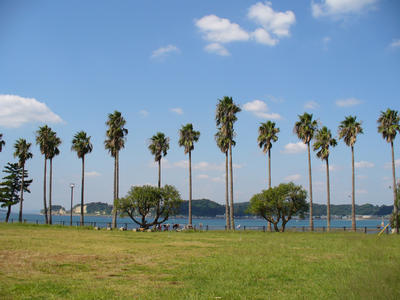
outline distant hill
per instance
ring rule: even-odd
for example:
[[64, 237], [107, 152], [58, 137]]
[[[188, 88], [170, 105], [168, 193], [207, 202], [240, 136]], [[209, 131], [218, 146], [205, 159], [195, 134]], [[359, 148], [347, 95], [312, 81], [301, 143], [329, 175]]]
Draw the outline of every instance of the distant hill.
[[[225, 213], [225, 205], [220, 204], [208, 199], [192, 200], [192, 215], [198, 217], [210, 217], [223, 216]], [[383, 216], [391, 214], [393, 210], [393, 206], [389, 206], [383, 205], [381, 206], [369, 204], [365, 204], [361, 205], [356, 205], [356, 215], [366, 215]], [[113, 206], [109, 204], [100, 202], [93, 202], [85, 204], [85, 213], [93, 215], [111, 215]], [[344, 204], [342, 205], [331, 205], [331, 215], [344, 216], [351, 215], [351, 204]], [[235, 203], [234, 208], [235, 216], [237, 217], [254, 216], [246, 212], [250, 202], [243, 202], [239, 203]], [[315, 217], [318, 217], [326, 215], [326, 204], [313, 204], [313, 212]], [[184, 216], [188, 216], [188, 201], [184, 200], [179, 209], [177, 215]], [[61, 205], [53, 205], [51, 209], [55, 212], [62, 212], [63, 210], [68, 213]], [[74, 211], [80, 211], [80, 205], [78, 204], [74, 206]]]

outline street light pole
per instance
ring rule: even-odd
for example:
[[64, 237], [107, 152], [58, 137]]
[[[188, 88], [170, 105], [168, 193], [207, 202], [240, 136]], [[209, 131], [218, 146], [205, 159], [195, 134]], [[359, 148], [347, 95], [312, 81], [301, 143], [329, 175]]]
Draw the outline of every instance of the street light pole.
[[70, 215], [70, 226], [72, 226], [72, 217], [73, 201], [73, 190], [75, 186], [75, 184], [73, 183], [70, 184], [71, 192], [71, 200]]

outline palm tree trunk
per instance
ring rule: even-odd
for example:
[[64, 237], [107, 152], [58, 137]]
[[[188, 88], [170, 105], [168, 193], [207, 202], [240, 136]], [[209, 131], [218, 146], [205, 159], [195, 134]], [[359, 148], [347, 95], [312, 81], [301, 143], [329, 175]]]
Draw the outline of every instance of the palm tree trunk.
[[[271, 186], [271, 153], [269, 148], [268, 150], [268, 187], [270, 190]], [[269, 233], [271, 230], [271, 222], [268, 221], [267, 230]]]
[[230, 213], [229, 205], [229, 201], [228, 176], [228, 171], [229, 173], [228, 166], [228, 152], [225, 152], [226, 159], [225, 174], [225, 201], [226, 199], [225, 208], [226, 223], [226, 227], [227, 229], [231, 229], [230, 224], [230, 216], [229, 211]]
[[49, 219], [48, 217], [49, 224], [52, 224], [52, 159], [50, 159], [50, 166], [49, 183], [49, 206], [48, 211]]
[[234, 216], [234, 209], [233, 190], [233, 172], [232, 153], [232, 146], [230, 143], [229, 147], [230, 163], [230, 203], [230, 217], [231, 229], [234, 230], [235, 230]]
[[7, 208], [6, 218], [5, 219], [5, 223], [8, 223], [9, 218], [11, 211], [11, 206], [10, 204]]
[[192, 182], [191, 165], [191, 151], [189, 151], [189, 225], [192, 225]]
[[355, 210], [355, 176], [354, 157], [354, 148], [355, 147], [351, 146], [352, 158], [352, 230], [355, 231], [356, 231], [356, 227]]
[[158, 162], [158, 188], [161, 188], [161, 158]]
[[82, 157], [82, 174], [81, 191], [81, 210], [80, 225], [83, 226], [84, 224], [84, 173], [85, 165], [84, 154]]
[[310, 202], [310, 206], [309, 210], [310, 212], [309, 223], [310, 231], [314, 231], [313, 216], [313, 202], [312, 183], [312, 179], [311, 164], [310, 147], [310, 143], [307, 143], [308, 151], [308, 162], [309, 180], [309, 184]]
[[114, 159], [114, 187], [113, 204], [113, 211], [112, 224], [112, 228], [116, 229], [116, 192], [117, 178], [116, 173], [117, 175], [117, 158], [115, 154]]
[[395, 171], [395, 163], [394, 152], [393, 141], [391, 141], [392, 162], [392, 167], [393, 183], [393, 187], [394, 205], [394, 211], [396, 223], [396, 233], [399, 234], [399, 220], [398, 211], [397, 192], [396, 178]]
[[114, 205], [116, 208], [114, 213], [115, 217], [115, 226], [117, 226], [117, 216], [118, 208], [117, 210], [119, 198], [119, 151], [117, 151], [116, 156], [116, 199]]
[[328, 158], [326, 158], [326, 168], [327, 192], [327, 230], [329, 233], [330, 229], [330, 223], [331, 219], [330, 210], [330, 184], [329, 169], [329, 165]]
[[23, 202], [23, 198], [24, 182], [24, 175], [25, 171], [24, 164], [22, 166], [22, 174], [20, 194], [20, 200], [19, 217], [19, 222], [22, 223], [22, 218]]
[[44, 209], [45, 223], [48, 224], [47, 206], [47, 201], [46, 196], [47, 190], [46, 190], [47, 172], [47, 160], [45, 156], [44, 163], [44, 173], [43, 190], [43, 199]]

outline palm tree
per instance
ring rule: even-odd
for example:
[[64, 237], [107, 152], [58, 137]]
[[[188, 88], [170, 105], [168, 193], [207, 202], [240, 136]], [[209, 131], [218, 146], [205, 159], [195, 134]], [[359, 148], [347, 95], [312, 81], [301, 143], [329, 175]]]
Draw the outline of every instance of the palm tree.
[[296, 122], [294, 128], [294, 132], [303, 143], [307, 145], [308, 153], [308, 160], [309, 182], [310, 204], [309, 212], [310, 216], [309, 226], [311, 231], [315, 230], [314, 229], [312, 204], [313, 205], [312, 181], [311, 164], [310, 147], [310, 143], [314, 136], [314, 134], [317, 129], [317, 121], [312, 119], [314, 115], [306, 113], [302, 114], [304, 115], [299, 115], [299, 121]]
[[230, 168], [230, 205], [230, 220], [231, 226], [234, 231], [235, 228], [234, 220], [233, 191], [233, 171], [232, 152], [232, 148], [235, 144], [233, 139], [235, 136], [233, 125], [237, 120], [236, 114], [241, 111], [240, 107], [233, 102], [232, 97], [225, 96], [221, 99], [219, 99], [219, 103], [217, 104], [216, 115], [216, 124], [219, 129], [227, 139], [229, 143], [229, 156], [230, 160], [229, 164]]
[[93, 146], [90, 140], [91, 136], [87, 136], [86, 132], [82, 131], [76, 133], [72, 141], [72, 145], [71, 149], [72, 151], [76, 151], [78, 158], [82, 158], [82, 174], [81, 197], [81, 216], [80, 220], [81, 226], [84, 225], [84, 181], [85, 159], [85, 155], [92, 152], [93, 148]]
[[198, 131], [194, 131], [193, 129], [193, 125], [189, 123], [189, 124], [184, 125], [180, 130], [179, 146], [184, 147], [184, 152], [185, 154], [189, 154], [189, 225], [192, 225], [192, 184], [191, 163], [191, 151], [194, 150], [194, 143], [198, 141], [200, 136], [200, 132]]
[[167, 137], [165, 137], [164, 133], [158, 132], [150, 138], [150, 143], [148, 147], [151, 153], [155, 157], [155, 161], [158, 162], [158, 186], [160, 189], [161, 185], [161, 161], [162, 157], [167, 155], [167, 151], [169, 150], [169, 142], [171, 140]]
[[3, 134], [0, 134], [0, 152], [2, 152], [2, 150], [5, 145], [5, 141], [3, 139]]
[[[277, 135], [280, 131], [280, 129], [275, 127], [275, 122], [268, 121], [265, 123], [261, 123], [261, 124], [258, 131], [259, 135], [257, 140], [260, 148], [264, 148], [263, 149], [264, 154], [268, 153], [268, 187], [270, 190], [271, 186], [271, 154], [272, 142], [276, 142], [278, 140], [278, 136]], [[268, 231], [271, 231], [271, 224], [272, 223], [268, 222]]]
[[46, 125], [45, 126], [39, 127], [39, 128], [36, 132], [36, 144], [39, 145], [41, 154], [44, 155], [44, 170], [43, 191], [43, 199], [44, 211], [45, 221], [47, 225], [48, 223], [48, 216], [47, 203], [46, 196], [47, 190], [46, 192], [47, 172], [47, 161], [49, 154], [50, 140], [52, 135], [52, 131], [51, 128]]
[[48, 146], [49, 146], [48, 151], [48, 158], [50, 162], [49, 183], [49, 206], [48, 210], [49, 216], [48, 218], [49, 224], [52, 224], [52, 184], [53, 164], [53, 158], [58, 155], [59, 155], [60, 152], [58, 147], [61, 145], [61, 140], [58, 136], [57, 138], [56, 132], [52, 131]]
[[25, 164], [27, 160], [32, 158], [34, 156], [33, 155], [30, 151], [31, 143], [26, 143], [28, 142], [24, 139], [20, 138], [21, 139], [17, 140], [14, 146], [15, 151], [14, 153], [14, 157], [19, 159], [19, 166], [22, 167], [22, 174], [21, 178], [22, 182], [21, 181], [20, 200], [19, 221], [21, 224], [22, 222], [22, 216], [23, 202], [24, 180], [25, 168]]
[[321, 160], [325, 160], [326, 164], [326, 169], [327, 191], [327, 230], [330, 231], [330, 222], [331, 218], [330, 213], [330, 186], [329, 167], [329, 163], [330, 147], [336, 147], [337, 143], [336, 139], [332, 138], [331, 132], [325, 125], [322, 129], [318, 130], [315, 136], [315, 142], [313, 146], [314, 151], [318, 151], [316, 154]]
[[382, 136], [387, 142], [391, 144], [392, 164], [393, 187], [394, 207], [394, 212], [396, 220], [396, 233], [399, 234], [399, 225], [398, 208], [398, 204], [396, 200], [397, 198], [397, 190], [395, 170], [395, 162], [393, 142], [395, 138], [398, 130], [400, 132], [400, 126], [399, 124], [400, 118], [398, 115], [398, 111], [392, 110], [388, 108], [385, 113], [382, 111], [377, 121], [379, 125], [378, 126], [378, 132], [382, 134]]
[[354, 144], [356, 143], [357, 135], [363, 133], [363, 130], [361, 126], [361, 123], [357, 121], [357, 116], [347, 116], [340, 124], [338, 129], [339, 135], [339, 139], [343, 139], [347, 146], [351, 147], [352, 159], [352, 230], [356, 232], [355, 208], [355, 177], [354, 156]]
[[119, 151], [124, 148], [126, 139], [126, 135], [128, 134], [128, 129], [124, 128], [126, 121], [122, 116], [122, 114], [118, 111], [114, 111], [114, 113], [110, 113], [107, 120], [106, 124], [108, 128], [106, 132], [105, 149], [107, 149], [111, 155], [114, 159], [114, 190], [113, 209], [113, 213], [112, 228], [116, 228], [117, 216], [117, 203], [119, 196]]
[[225, 154], [225, 201], [226, 199], [225, 206], [226, 228], [227, 229], [231, 229], [230, 221], [229, 198], [228, 185], [229, 187], [228, 180], [228, 157], [229, 145], [229, 141], [223, 134], [221, 130], [220, 130], [215, 134], [215, 138], [217, 145], [221, 151], [221, 152]]

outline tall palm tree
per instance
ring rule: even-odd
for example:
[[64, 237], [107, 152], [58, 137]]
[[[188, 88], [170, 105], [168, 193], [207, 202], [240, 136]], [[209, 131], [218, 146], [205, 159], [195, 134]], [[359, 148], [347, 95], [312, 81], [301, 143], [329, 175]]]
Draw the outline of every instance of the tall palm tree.
[[153, 156], [154, 154], [155, 161], [158, 162], [158, 186], [160, 189], [161, 185], [161, 161], [162, 157], [167, 155], [167, 151], [169, 150], [169, 143], [170, 139], [163, 134], [165, 133], [158, 132], [150, 138], [150, 143], [148, 147], [148, 148]]
[[330, 147], [336, 147], [337, 143], [336, 139], [332, 138], [331, 131], [325, 126], [316, 132], [314, 145], [313, 146], [314, 151], [318, 151], [315, 155], [322, 160], [325, 160], [326, 164], [326, 169], [327, 191], [327, 230], [330, 231], [330, 222], [331, 218], [330, 211], [330, 186], [329, 167], [329, 163]]
[[[264, 123], [261, 123], [259, 129], [258, 128], [259, 135], [257, 140], [259, 145], [259, 147], [263, 149], [264, 154], [268, 154], [268, 188], [271, 188], [271, 154], [272, 142], [277, 142], [278, 138], [277, 134], [280, 132], [280, 128], [275, 127], [275, 122], [268, 121]], [[268, 222], [268, 231], [271, 231], [271, 224], [272, 223]]]
[[22, 221], [23, 198], [24, 184], [24, 183], [25, 165], [26, 161], [32, 158], [34, 156], [33, 155], [30, 151], [31, 143], [28, 143], [25, 139], [20, 138], [14, 145], [15, 152], [14, 153], [14, 157], [19, 159], [19, 166], [22, 167], [21, 183], [20, 198], [19, 220], [20, 224]]
[[190, 122], [189, 124], [183, 125], [179, 132], [180, 136], [179, 141], [179, 146], [184, 147], [184, 152], [185, 154], [189, 154], [189, 225], [192, 225], [192, 185], [191, 162], [191, 151], [194, 150], [194, 143], [199, 141], [200, 133], [199, 131], [195, 131], [193, 130], [193, 126]]
[[3, 134], [0, 134], [0, 152], [2, 152], [2, 150], [5, 145], [5, 141], [3, 139]]
[[51, 134], [50, 141], [49, 139], [48, 158], [50, 163], [49, 178], [49, 204], [48, 211], [49, 215], [48, 218], [49, 224], [52, 224], [52, 188], [53, 162], [53, 158], [58, 155], [59, 155], [60, 152], [58, 147], [61, 145], [61, 140], [58, 136], [57, 138], [56, 132], [52, 131]]
[[230, 163], [229, 161], [230, 173], [230, 220], [231, 226], [234, 231], [235, 227], [234, 220], [233, 191], [233, 172], [232, 151], [232, 147], [235, 145], [234, 140], [235, 134], [233, 126], [237, 119], [236, 114], [241, 111], [240, 107], [233, 102], [232, 97], [225, 96], [218, 101], [216, 112], [216, 124], [224, 135], [228, 139], [229, 145], [229, 155]]
[[355, 177], [354, 156], [354, 144], [356, 143], [357, 135], [359, 134], [363, 134], [363, 130], [361, 126], [361, 123], [357, 121], [357, 116], [347, 116], [340, 124], [338, 129], [339, 135], [339, 139], [343, 139], [347, 146], [351, 147], [352, 159], [352, 230], [356, 232], [355, 208]]
[[313, 218], [313, 211], [312, 207], [313, 203], [312, 182], [311, 164], [310, 147], [310, 143], [314, 136], [314, 134], [317, 129], [317, 121], [312, 119], [314, 115], [306, 113], [302, 114], [304, 115], [299, 115], [299, 121], [296, 122], [294, 128], [294, 132], [303, 143], [307, 145], [308, 153], [308, 163], [309, 183], [310, 205], [309, 213], [310, 215], [309, 226], [311, 231], [315, 230], [314, 229]]
[[123, 149], [125, 145], [126, 137], [129, 131], [125, 128], [126, 120], [122, 116], [122, 114], [118, 111], [114, 111], [114, 113], [110, 113], [107, 120], [106, 124], [108, 128], [106, 132], [105, 149], [107, 149], [111, 155], [114, 159], [114, 188], [113, 211], [112, 228], [116, 228], [117, 216], [117, 203], [119, 196], [119, 151]]
[[225, 154], [225, 201], [226, 199], [225, 206], [226, 228], [231, 229], [230, 219], [229, 198], [229, 194], [228, 189], [229, 191], [228, 174], [228, 157], [229, 145], [229, 141], [224, 135], [220, 129], [215, 135], [215, 138], [217, 145], [221, 151], [221, 152]]
[[43, 191], [43, 199], [44, 211], [45, 221], [47, 225], [49, 223], [48, 218], [47, 201], [46, 196], [47, 192], [46, 188], [47, 176], [47, 160], [49, 156], [50, 142], [50, 140], [52, 136], [52, 132], [51, 128], [46, 125], [39, 127], [39, 128], [36, 132], [36, 144], [39, 145], [41, 154], [44, 155], [44, 170]]
[[395, 170], [395, 162], [393, 142], [395, 138], [398, 130], [400, 132], [400, 128], [399, 121], [400, 123], [400, 118], [398, 114], [398, 111], [392, 110], [388, 108], [385, 113], [382, 111], [377, 121], [378, 123], [378, 132], [381, 133], [383, 138], [391, 145], [392, 163], [393, 188], [394, 206], [394, 212], [396, 220], [396, 233], [399, 234], [399, 225], [398, 208], [398, 204], [396, 200], [397, 198], [397, 190]]
[[84, 181], [85, 159], [85, 155], [92, 152], [93, 148], [93, 146], [90, 140], [91, 136], [87, 136], [86, 132], [82, 131], [76, 133], [72, 141], [72, 145], [71, 150], [76, 152], [78, 157], [82, 159], [82, 173], [81, 196], [81, 216], [80, 221], [82, 227], [84, 224]]

